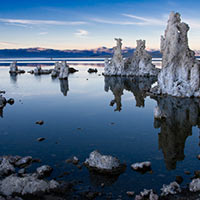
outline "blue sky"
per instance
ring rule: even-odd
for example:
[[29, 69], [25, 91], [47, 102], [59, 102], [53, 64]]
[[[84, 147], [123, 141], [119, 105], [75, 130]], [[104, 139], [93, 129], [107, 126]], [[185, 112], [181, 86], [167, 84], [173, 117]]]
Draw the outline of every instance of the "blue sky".
[[61, 49], [89, 49], [103, 46], [110, 47], [115, 45], [113, 37], [122, 37], [124, 46], [135, 47], [137, 39], [146, 39], [148, 48], [158, 49], [160, 45], [160, 35], [164, 33], [169, 13], [172, 11], [180, 12], [183, 21], [189, 24], [191, 28], [189, 34], [189, 41], [191, 49], [200, 49], [200, 0], [195, 0], [191, 1], [185, 0], [150, 0], [101, 0], [51, 0], [1, 0], [0, 11], [0, 48], [18, 48], [37, 47]]

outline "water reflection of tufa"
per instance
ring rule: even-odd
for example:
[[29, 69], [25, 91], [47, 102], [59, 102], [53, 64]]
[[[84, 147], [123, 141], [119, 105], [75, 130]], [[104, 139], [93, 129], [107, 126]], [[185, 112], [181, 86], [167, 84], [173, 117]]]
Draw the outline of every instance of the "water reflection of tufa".
[[123, 95], [123, 91], [126, 90], [132, 92], [135, 97], [137, 107], [144, 107], [144, 102], [147, 95], [147, 93], [150, 89], [152, 84], [157, 81], [155, 77], [110, 77], [108, 77], [106, 76], [104, 82], [105, 80], [105, 90], [107, 93], [110, 89], [112, 91], [114, 95], [114, 99], [110, 102], [111, 107], [112, 106], [116, 103], [116, 107], [115, 111], [121, 111], [122, 104], [121, 103], [121, 96]]
[[192, 98], [186, 98], [182, 99], [174, 97], [163, 97], [161, 98], [157, 97], [156, 100], [158, 105], [155, 109], [154, 114], [155, 119], [154, 124], [154, 128], [160, 128], [159, 139], [159, 149], [162, 149], [166, 166], [168, 170], [176, 169], [176, 162], [179, 161], [184, 160], [184, 150], [185, 144], [187, 137], [192, 135], [192, 126], [200, 126], [200, 103], [199, 99]]
[[67, 91], [68, 93], [69, 89], [68, 79], [60, 79], [60, 89], [64, 96], [67, 96]]

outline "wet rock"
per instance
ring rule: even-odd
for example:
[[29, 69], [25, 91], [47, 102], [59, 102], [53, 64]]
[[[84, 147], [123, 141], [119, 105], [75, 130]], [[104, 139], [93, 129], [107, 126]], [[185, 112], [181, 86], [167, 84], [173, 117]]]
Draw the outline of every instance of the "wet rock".
[[94, 151], [92, 152], [91, 152], [89, 157], [90, 158], [86, 159], [85, 164], [90, 170], [93, 170], [101, 173], [105, 173], [118, 174], [124, 171], [125, 167], [126, 167], [125, 164], [121, 164], [119, 160], [115, 157], [108, 155], [101, 155], [98, 151]]
[[196, 178], [198, 179], [193, 179], [191, 183], [189, 185], [189, 190], [192, 192], [196, 192], [200, 191], [200, 178]]
[[148, 172], [146, 171], [151, 171], [151, 162], [147, 161], [146, 162], [136, 163], [131, 165], [131, 168], [136, 171], [143, 173]]
[[183, 181], [183, 177], [181, 176], [176, 176], [176, 177], [175, 181], [179, 184], [181, 184]]
[[186, 175], [190, 175], [192, 173], [190, 171], [186, 171], [184, 172]]
[[11, 105], [13, 105], [15, 101], [13, 100], [15, 99], [11, 98], [6, 102], [9, 103]]
[[36, 171], [38, 175], [39, 178], [42, 178], [50, 176], [51, 172], [52, 174], [53, 168], [47, 165], [43, 165], [43, 166], [37, 168]]
[[33, 159], [31, 156], [28, 156], [24, 157], [19, 160], [15, 163], [15, 166], [23, 168], [22, 167], [28, 166], [32, 161]]
[[12, 74], [21, 74], [26, 72], [23, 70], [19, 70], [17, 66], [17, 62], [15, 61], [10, 64], [10, 69], [9, 73]]
[[42, 120], [40, 120], [36, 122], [36, 124], [41, 125], [45, 124], [44, 123], [44, 121]]
[[195, 172], [194, 170], [194, 177], [196, 178], [200, 178], [200, 170], [196, 170]]
[[0, 165], [0, 178], [2, 176], [6, 176], [11, 174], [14, 173], [15, 173], [15, 169], [13, 165], [11, 165], [8, 159], [9, 158], [4, 157], [3, 158]]
[[134, 191], [127, 191], [126, 194], [131, 197], [133, 197], [135, 193]]
[[200, 161], [200, 153], [197, 157]]
[[166, 196], [171, 194], [172, 195], [182, 192], [181, 191], [180, 185], [176, 182], [173, 182], [168, 185], [163, 185], [162, 189], [161, 187], [162, 194], [161, 192], [161, 196]]
[[29, 175], [28, 175], [25, 177], [18, 177], [15, 175], [11, 175], [0, 181], [0, 193], [6, 196], [17, 195], [36, 195], [40, 193], [50, 192], [50, 191], [54, 190], [59, 187], [59, 184], [55, 181], [53, 180], [48, 182], [48, 181], [41, 180], [33, 176]]
[[154, 193], [152, 189], [150, 190], [145, 189], [138, 195], [136, 195], [135, 200], [144, 200], [148, 199], [149, 200], [158, 200], [159, 198], [159, 196], [158, 195]]
[[51, 74], [52, 70], [50, 69], [42, 69], [40, 65], [36, 66], [36, 67], [33, 71], [33, 73], [31, 70], [31, 74], [34, 73], [36, 75], [49, 74]]
[[0, 90], [0, 94], [5, 94], [7, 92]]
[[88, 73], [97, 73], [99, 71], [95, 68], [96, 69], [89, 68], [88, 71]]
[[44, 141], [46, 139], [42, 137], [41, 137], [36, 140], [39, 142]]

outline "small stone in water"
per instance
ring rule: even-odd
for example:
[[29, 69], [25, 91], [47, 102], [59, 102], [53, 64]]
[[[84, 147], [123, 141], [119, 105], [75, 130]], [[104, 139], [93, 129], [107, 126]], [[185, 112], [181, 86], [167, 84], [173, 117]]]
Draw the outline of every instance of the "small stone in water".
[[186, 175], [190, 175], [192, 173], [190, 171], [186, 171], [184, 172]]
[[200, 153], [197, 157], [200, 161]]
[[127, 191], [126, 194], [129, 196], [134, 196], [135, 192], [131, 191]]
[[41, 125], [45, 124], [44, 123], [44, 121], [42, 120], [38, 121], [37, 120], [36, 124]]
[[183, 180], [182, 176], [176, 176], [176, 177], [175, 181], [179, 184], [180, 184], [184, 181]]
[[41, 137], [36, 140], [39, 142], [44, 141], [46, 139], [42, 137]]

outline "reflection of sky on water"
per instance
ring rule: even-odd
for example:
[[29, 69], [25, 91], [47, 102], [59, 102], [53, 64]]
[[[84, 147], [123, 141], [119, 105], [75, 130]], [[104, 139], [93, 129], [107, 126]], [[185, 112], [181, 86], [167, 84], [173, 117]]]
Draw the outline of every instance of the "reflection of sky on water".
[[[160, 129], [154, 129], [155, 123], [153, 115], [154, 108], [157, 104], [162, 105], [160, 101], [156, 101], [147, 97], [140, 84], [130, 79], [122, 80], [117, 80], [119, 90], [123, 90], [123, 94], [121, 97], [121, 112], [114, 112], [114, 108], [110, 107], [110, 102], [117, 93], [113, 93], [116, 84], [112, 84], [109, 78], [106, 82], [104, 76], [98, 76], [103, 72], [103, 67], [98, 67], [99, 72], [96, 74], [90, 74], [86, 72], [90, 66], [81, 65], [77, 66], [72, 66], [80, 71], [69, 76], [68, 81], [62, 83], [57, 79], [52, 79], [50, 75], [35, 76], [30, 74], [26, 74], [18, 75], [15, 80], [8, 74], [8, 68], [4, 67], [0, 67], [0, 90], [6, 90], [6, 98], [15, 98], [15, 104], [11, 106], [7, 104], [3, 111], [3, 118], [0, 118], [0, 150], [1, 154], [9, 154], [30, 155], [41, 158], [44, 164], [51, 164], [55, 169], [52, 176], [60, 175], [60, 172], [76, 170], [65, 178], [68, 180], [81, 179], [87, 184], [91, 183], [94, 187], [98, 187], [99, 180], [106, 178], [104, 177], [95, 177], [85, 169], [79, 170], [70, 165], [67, 165], [64, 161], [75, 154], [83, 162], [92, 150], [97, 149], [103, 153], [116, 156], [121, 160], [126, 162], [128, 166], [126, 172], [118, 177], [108, 180], [108, 185], [105, 190], [118, 194], [130, 190], [139, 191], [144, 188], [153, 188], [157, 190], [164, 184], [174, 180], [176, 175], [180, 175], [184, 177], [184, 184], [190, 181], [189, 177], [184, 174], [185, 170], [193, 171], [198, 169], [199, 162], [196, 158], [199, 152], [197, 123], [193, 123], [189, 120], [186, 127], [177, 113], [182, 112], [180, 116], [188, 116], [198, 119], [198, 114], [192, 110], [187, 111], [185, 107], [176, 107], [176, 103], [166, 100], [166, 107], [162, 107], [169, 115], [168, 121], [163, 122], [159, 122]], [[153, 174], [148, 174], [142, 175], [131, 170], [129, 166], [135, 162], [145, 161], [148, 160], [152, 162]], [[38, 120], [44, 120], [44, 126], [36, 126], [34, 122]], [[171, 159], [175, 167], [170, 168], [165, 163]], [[39, 143], [35, 140], [39, 137], [45, 137], [46, 141]], [[188, 131], [188, 126], [193, 135], [188, 137]], [[105, 92], [106, 85], [112, 88]], [[67, 92], [66, 97], [62, 94]], [[31, 68], [24, 68], [28, 71]], [[181, 160], [179, 156], [181, 151]], [[187, 103], [183, 104], [187, 107]]]

